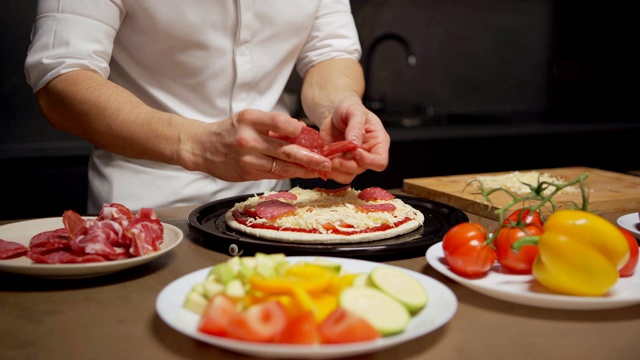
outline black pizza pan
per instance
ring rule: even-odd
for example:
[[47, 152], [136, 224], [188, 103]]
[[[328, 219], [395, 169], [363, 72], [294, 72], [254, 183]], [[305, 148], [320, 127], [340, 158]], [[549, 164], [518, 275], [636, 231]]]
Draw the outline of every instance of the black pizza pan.
[[239, 255], [250, 256], [257, 252], [270, 253], [283, 253], [290, 256], [297, 255], [310, 255], [357, 258], [382, 261], [386, 260], [416, 257], [424, 255], [428, 247], [440, 241], [446, 232], [456, 224], [469, 221], [467, 215], [462, 211], [454, 207], [438, 202], [411, 196], [401, 195], [395, 196], [423, 213], [425, 218], [424, 224], [412, 232], [391, 238], [366, 242], [346, 244], [318, 243], [295, 243], [264, 239], [249, 235], [226, 226], [225, 213], [237, 203], [259, 194], [250, 194], [232, 197], [207, 203], [195, 208], [188, 216], [188, 227], [190, 232], [195, 235], [193, 241], [204, 247], [233, 256]]

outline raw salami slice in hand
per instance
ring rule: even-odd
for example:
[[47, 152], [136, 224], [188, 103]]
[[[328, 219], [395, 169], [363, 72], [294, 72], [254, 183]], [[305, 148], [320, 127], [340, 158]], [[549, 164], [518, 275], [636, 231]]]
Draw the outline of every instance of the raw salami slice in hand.
[[[304, 127], [296, 138], [286, 137], [282, 139], [293, 144], [299, 145], [329, 158], [344, 153], [352, 152], [358, 149], [359, 147], [356, 143], [347, 140], [326, 144], [318, 131], [310, 127]], [[318, 174], [323, 180], [327, 180], [328, 176], [328, 172], [318, 172]]]

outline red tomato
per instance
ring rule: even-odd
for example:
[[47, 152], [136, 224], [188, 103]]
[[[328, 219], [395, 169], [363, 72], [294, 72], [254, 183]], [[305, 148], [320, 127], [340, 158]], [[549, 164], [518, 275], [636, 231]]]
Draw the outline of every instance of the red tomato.
[[541, 217], [539, 211], [531, 213], [531, 209], [523, 208], [518, 210], [513, 211], [503, 222], [504, 225], [517, 225], [520, 219], [520, 224], [529, 225], [535, 225], [543, 228], [543, 222]]
[[289, 344], [313, 344], [321, 342], [317, 325], [312, 311], [307, 311], [291, 318], [275, 342]]
[[539, 252], [537, 245], [526, 245], [521, 247], [518, 252], [514, 252], [511, 247], [518, 239], [528, 236], [540, 236], [543, 232], [542, 227], [536, 225], [510, 226], [507, 225], [502, 227], [494, 241], [497, 256], [497, 260], [504, 269], [512, 273], [525, 274], [530, 274], [535, 259]]
[[487, 242], [488, 231], [484, 226], [478, 223], [464, 222], [456, 225], [448, 230], [443, 238], [442, 245], [445, 258], [452, 271], [462, 276], [468, 277], [481, 275], [485, 273], [489, 270], [496, 260], [496, 252]]
[[240, 314], [234, 301], [225, 295], [218, 295], [210, 300], [201, 317], [198, 328], [199, 331], [218, 336], [227, 336], [229, 324], [231, 319], [239, 316]]
[[630, 257], [628, 261], [619, 271], [620, 277], [627, 277], [632, 276], [637, 266], [639, 259], [639, 247], [638, 243], [633, 234], [629, 231], [623, 228], [618, 228], [623, 234], [627, 240], [630, 248]]
[[337, 343], [349, 343], [354, 342], [375, 340], [381, 336], [379, 332], [368, 322], [361, 317], [339, 306], [327, 316], [320, 324], [318, 329], [322, 343], [330, 344]]
[[286, 311], [282, 304], [277, 301], [269, 301], [252, 305], [239, 315], [229, 319], [228, 330], [229, 337], [241, 340], [260, 342], [272, 342], [278, 337], [285, 327], [288, 321]]

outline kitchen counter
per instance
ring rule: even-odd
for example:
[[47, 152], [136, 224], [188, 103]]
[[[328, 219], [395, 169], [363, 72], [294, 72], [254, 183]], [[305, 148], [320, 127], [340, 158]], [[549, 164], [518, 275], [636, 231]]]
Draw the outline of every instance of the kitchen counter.
[[[187, 218], [193, 207], [181, 207], [155, 210], [162, 221], [177, 226], [184, 232], [185, 238], [174, 250], [146, 264], [109, 275], [83, 279], [50, 280], [0, 273], [0, 346], [3, 359], [220, 359], [245, 359], [249, 357], [230, 352], [195, 340], [175, 331], [160, 319], [155, 310], [155, 301], [160, 291], [172, 281], [186, 274], [227, 260], [229, 256], [205, 248], [197, 244], [187, 228]], [[387, 263], [425, 274], [443, 283], [455, 293], [459, 302], [457, 312], [451, 320], [439, 329], [406, 343], [379, 352], [357, 357], [363, 359], [546, 359], [636, 359], [640, 351], [640, 343], [637, 338], [640, 327], [640, 305], [610, 310], [586, 311], [555, 310], [520, 305], [488, 297], [450, 280], [429, 266], [423, 253], [417, 253], [414, 258], [391, 261]], [[492, 221], [468, 213], [470, 219], [492, 227]], [[613, 222], [621, 214], [610, 214], [606, 217]]]

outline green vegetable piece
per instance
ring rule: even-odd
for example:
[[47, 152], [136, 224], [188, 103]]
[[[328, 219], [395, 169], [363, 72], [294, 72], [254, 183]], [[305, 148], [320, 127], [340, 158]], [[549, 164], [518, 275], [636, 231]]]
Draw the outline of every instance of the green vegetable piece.
[[244, 285], [239, 278], [234, 278], [227, 282], [225, 285], [224, 293], [228, 296], [232, 298], [239, 299], [245, 296], [246, 292]]
[[388, 266], [382, 266], [373, 269], [369, 275], [369, 280], [371, 284], [399, 302], [405, 306], [411, 314], [415, 314], [425, 307], [429, 300], [429, 295], [425, 288], [414, 278], [405, 272]]
[[360, 316], [370, 323], [383, 337], [400, 333], [407, 327], [412, 317], [406, 307], [396, 300], [378, 289], [373, 287], [364, 286], [354, 287], [352, 286], [345, 289], [341, 292], [339, 300], [340, 306]]
[[234, 269], [229, 262], [225, 262], [216, 265], [211, 269], [207, 277], [207, 281], [214, 280], [219, 282], [225, 284], [232, 279], [236, 277], [237, 272]]
[[197, 314], [202, 314], [208, 303], [208, 299], [201, 293], [191, 290], [187, 295], [183, 304], [184, 308], [193, 312]]

